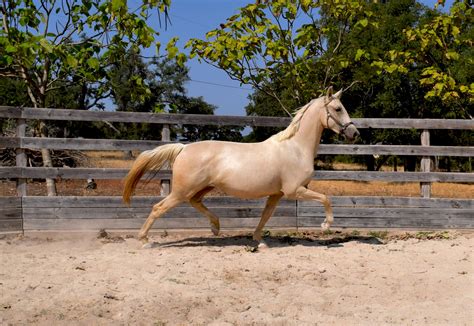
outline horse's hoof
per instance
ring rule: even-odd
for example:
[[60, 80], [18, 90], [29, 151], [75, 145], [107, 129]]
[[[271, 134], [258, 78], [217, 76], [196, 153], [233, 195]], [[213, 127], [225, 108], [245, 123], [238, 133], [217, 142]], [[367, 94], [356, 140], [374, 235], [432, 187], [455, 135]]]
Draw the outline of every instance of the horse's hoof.
[[142, 245], [142, 249], [151, 249], [157, 246], [158, 245], [153, 242], [149, 242], [147, 243], [146, 243]]
[[257, 247], [259, 251], [260, 250], [264, 250], [269, 248], [267, 244], [263, 241], [260, 241]]
[[215, 226], [216, 225], [211, 225], [211, 230], [214, 236], [218, 236], [220, 231], [219, 227]]
[[321, 225], [322, 230], [325, 231], [329, 231], [330, 229], [330, 224], [326, 222], [323, 222]]

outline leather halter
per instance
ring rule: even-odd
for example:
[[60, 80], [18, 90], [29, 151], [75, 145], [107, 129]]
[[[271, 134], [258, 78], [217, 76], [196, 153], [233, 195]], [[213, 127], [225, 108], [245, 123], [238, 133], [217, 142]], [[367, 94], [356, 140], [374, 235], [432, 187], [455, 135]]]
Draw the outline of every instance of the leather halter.
[[330, 113], [327, 105], [324, 107], [326, 108], [327, 118], [327, 129], [329, 126], [329, 121], [330, 117], [341, 129], [340, 128], [339, 133], [341, 133], [345, 135], [345, 130], [351, 125], [353, 125], [353, 122], [351, 121], [345, 124], [342, 123], [337, 119]]

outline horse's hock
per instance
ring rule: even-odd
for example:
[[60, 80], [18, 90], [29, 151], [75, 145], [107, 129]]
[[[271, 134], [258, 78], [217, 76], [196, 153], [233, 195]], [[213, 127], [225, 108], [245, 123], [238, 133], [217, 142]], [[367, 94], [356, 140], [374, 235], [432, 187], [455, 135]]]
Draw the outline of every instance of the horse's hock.
[[[122, 179], [129, 170], [113, 168], [40, 168], [28, 167], [24, 154], [25, 149], [52, 149], [130, 151], [144, 151], [169, 142], [165, 141], [140, 141], [105, 139], [26, 138], [24, 131], [26, 120], [61, 120], [84, 121], [133, 122], [163, 124], [226, 125], [283, 127], [288, 125], [289, 118], [211, 116], [115, 112], [94, 112], [70, 110], [0, 107], [0, 117], [14, 119], [18, 122], [17, 136], [0, 138], [0, 148], [16, 148], [17, 158], [15, 167], [0, 167], [0, 178], [17, 180], [18, 197], [0, 197], [0, 231], [58, 230], [139, 229], [153, 206], [161, 197], [134, 197], [131, 207], [124, 206], [120, 197], [59, 196], [55, 197], [34, 196], [28, 195], [26, 186], [28, 179], [54, 178], [59, 179]], [[434, 172], [430, 170], [430, 159], [437, 156], [474, 157], [474, 146], [430, 146], [429, 131], [435, 129], [447, 129], [474, 130], [474, 120], [398, 119], [352, 119], [358, 129], [369, 128], [420, 129], [421, 145], [354, 145], [322, 144], [317, 154], [332, 155], [405, 155], [422, 157], [421, 172], [321, 171], [315, 171], [313, 179], [320, 180], [380, 181], [403, 183], [410, 182], [420, 183], [420, 197], [342, 196], [331, 196], [335, 220], [333, 227], [362, 228], [472, 228], [474, 217], [473, 198], [464, 199], [450, 198], [430, 198], [430, 184], [435, 182], [474, 183], [474, 173]], [[253, 229], [258, 223], [266, 200], [243, 200], [227, 197], [209, 197], [205, 199], [206, 206], [220, 218], [222, 229]], [[324, 207], [318, 203], [281, 200], [267, 226], [271, 228], [293, 229], [319, 227], [324, 219]], [[188, 204], [183, 204], [168, 212], [155, 224], [154, 229], [182, 229], [209, 228], [209, 222]], [[170, 171], [160, 171], [155, 177], [166, 180], [171, 177]]]

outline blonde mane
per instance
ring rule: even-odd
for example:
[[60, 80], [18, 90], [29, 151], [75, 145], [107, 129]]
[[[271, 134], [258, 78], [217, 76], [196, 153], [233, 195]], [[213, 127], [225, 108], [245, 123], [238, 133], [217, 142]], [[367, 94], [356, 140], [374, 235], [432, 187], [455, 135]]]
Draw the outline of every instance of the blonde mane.
[[316, 100], [312, 100], [307, 104], [297, 110], [291, 122], [287, 128], [272, 136], [270, 138], [280, 142], [293, 137], [299, 129], [301, 120], [305, 113], [311, 105]]

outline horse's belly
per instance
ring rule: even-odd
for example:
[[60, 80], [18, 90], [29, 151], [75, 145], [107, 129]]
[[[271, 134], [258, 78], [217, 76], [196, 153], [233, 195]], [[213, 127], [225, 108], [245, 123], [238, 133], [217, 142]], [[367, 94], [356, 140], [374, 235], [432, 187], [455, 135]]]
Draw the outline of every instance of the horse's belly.
[[215, 186], [229, 195], [241, 198], [259, 198], [271, 195], [277, 193], [281, 190], [281, 184], [278, 177], [264, 173], [253, 173], [250, 175], [239, 174], [233, 175], [232, 173], [228, 173], [214, 183]]

